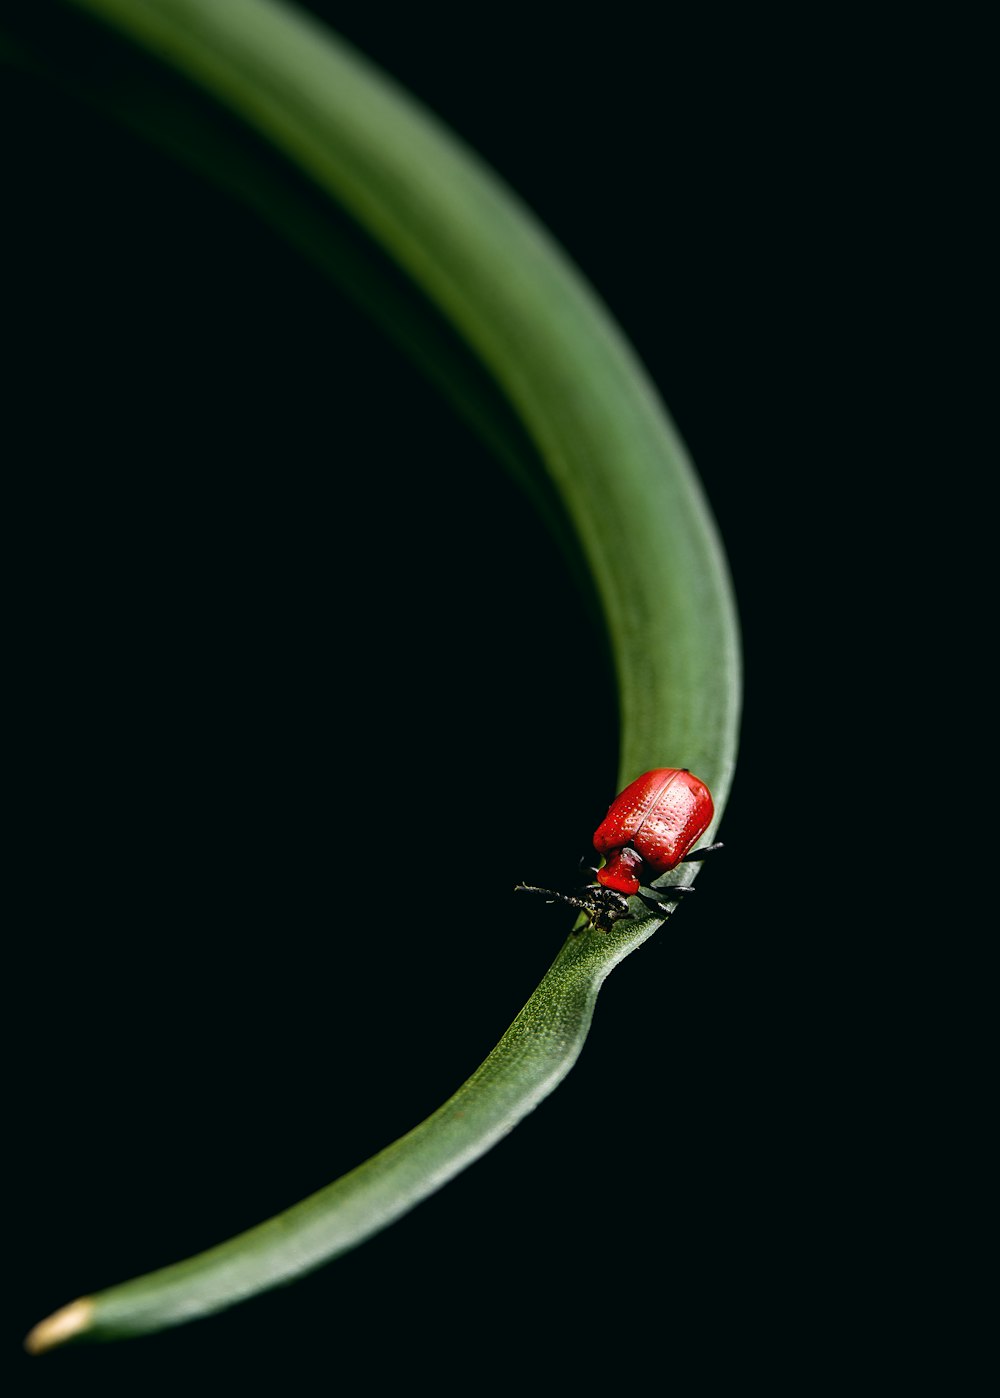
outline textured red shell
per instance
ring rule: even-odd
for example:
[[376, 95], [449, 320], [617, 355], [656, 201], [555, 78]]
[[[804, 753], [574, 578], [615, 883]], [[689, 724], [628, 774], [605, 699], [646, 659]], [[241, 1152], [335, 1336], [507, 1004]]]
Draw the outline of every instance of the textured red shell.
[[636, 894], [641, 884], [675, 867], [693, 848], [712, 820], [714, 807], [710, 791], [705, 784], [686, 769], [665, 768], [648, 771], [628, 785], [615, 799], [593, 837], [594, 849], [605, 857], [606, 863], [597, 873], [597, 880], [602, 885], [628, 895]]

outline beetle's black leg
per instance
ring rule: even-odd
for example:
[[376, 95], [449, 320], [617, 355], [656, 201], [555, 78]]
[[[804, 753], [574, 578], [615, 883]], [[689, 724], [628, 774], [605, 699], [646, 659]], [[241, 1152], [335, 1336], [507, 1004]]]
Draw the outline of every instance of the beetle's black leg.
[[722, 843], [718, 842], [708, 846], [697, 849], [683, 856], [681, 862], [688, 862], [701, 860], [708, 855], [718, 851], [724, 847]]
[[650, 908], [656, 910], [663, 906], [680, 900], [687, 895], [697, 891], [692, 887], [679, 885], [662, 890], [648, 889], [640, 889], [636, 896]]

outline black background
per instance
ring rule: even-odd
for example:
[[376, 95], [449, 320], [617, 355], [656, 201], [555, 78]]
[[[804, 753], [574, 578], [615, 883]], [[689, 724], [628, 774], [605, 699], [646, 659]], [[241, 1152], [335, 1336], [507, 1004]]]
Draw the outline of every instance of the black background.
[[[7, 1345], [60, 1303], [213, 1244], [291, 1204], [386, 1144], [437, 1106], [487, 1054], [553, 959], [567, 919], [509, 893], [519, 879], [566, 884], [613, 792], [616, 764], [614, 696], [592, 627], [540, 524], [473, 435], [364, 319], [240, 206], [85, 107], [19, 78], [10, 95], [12, 438], [18, 444], [11, 500], [17, 759], [29, 775], [16, 817], [15, 1077], [24, 1178], [17, 1314]], [[423, 1383], [462, 1393], [492, 1382], [641, 1385], [683, 1374], [696, 1392], [735, 1372], [809, 1388], [875, 1327], [869, 1297], [838, 1282], [878, 1177], [861, 1186], [879, 1094], [848, 1107], [870, 992], [854, 983], [863, 928], [837, 929], [841, 850], [810, 850], [809, 772], [837, 712], [837, 762], [850, 761], [859, 686], [852, 653], [853, 561], [870, 547], [867, 501], [894, 483], [892, 463], [871, 475], [893, 382], [879, 371], [900, 265], [883, 209], [887, 183], [906, 184], [906, 115], [883, 85], [888, 43], [874, 33], [722, 16], [618, 7], [598, 19], [514, 6], [500, 12], [310, 4], [446, 120], [526, 199], [599, 291], [650, 369], [697, 464], [730, 555], [745, 640], [747, 691], [740, 768], [721, 834], [728, 850], [700, 879], [698, 898], [609, 980], [581, 1061], [558, 1091], [503, 1144], [394, 1227], [314, 1276], [204, 1322], [123, 1346], [84, 1348], [23, 1363], [25, 1391], [254, 1382], [289, 1392]], [[481, 927], [441, 936], [430, 921], [456, 885], [482, 889]], [[865, 1230], [868, 1282], [886, 1265], [880, 1232]]]

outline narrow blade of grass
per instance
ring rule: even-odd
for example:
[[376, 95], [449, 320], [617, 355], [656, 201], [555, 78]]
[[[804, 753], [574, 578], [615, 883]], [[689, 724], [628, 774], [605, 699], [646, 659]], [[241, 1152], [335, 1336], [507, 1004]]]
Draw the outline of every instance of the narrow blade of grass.
[[[566, 512], [600, 599], [616, 669], [620, 701], [622, 783], [654, 765], [689, 765], [712, 787], [721, 817], [735, 761], [740, 681], [736, 618], [724, 557], [695, 474], [645, 371], [596, 296], [521, 202], [438, 122], [326, 30], [277, 0], [234, 0], [217, 6], [183, 0], [71, 0], [77, 7], [111, 23], [230, 107], [337, 201], [409, 274], [485, 365], [530, 435]], [[204, 1315], [322, 1264], [384, 1227], [481, 1155], [541, 1101], [573, 1066], [586, 1035], [598, 990], [612, 968], [659, 927], [663, 918], [641, 917], [605, 935], [589, 932], [570, 940], [494, 1052], [448, 1102], [416, 1128], [330, 1186], [271, 1220], [195, 1257], [73, 1303], [32, 1331], [28, 1347], [39, 1350], [75, 1337], [136, 1335]], [[458, 896], [452, 917], [475, 918]]]

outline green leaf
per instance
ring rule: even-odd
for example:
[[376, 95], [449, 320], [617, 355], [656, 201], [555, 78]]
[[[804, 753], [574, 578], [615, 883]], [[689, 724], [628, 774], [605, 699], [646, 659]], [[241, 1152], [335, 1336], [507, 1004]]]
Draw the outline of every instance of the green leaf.
[[[546, 473], [541, 496], [559, 503], [598, 597], [615, 665], [621, 719], [620, 784], [655, 765], [688, 765], [711, 786], [721, 817], [735, 762], [740, 686], [737, 624], [725, 560], [696, 476], [651, 382], [609, 314], [559, 248], [509, 189], [433, 117], [328, 31], [279, 0], [237, 0], [210, 6], [200, 0], [68, 0], [112, 25], [198, 84], [260, 133], [340, 205], [402, 267], [480, 361], [532, 441]], [[26, 1343], [36, 1351], [84, 1334], [96, 1337], [136, 1335], [204, 1315], [314, 1268], [382, 1229], [485, 1152], [546, 1096], [572, 1067], [587, 1034], [598, 990], [609, 972], [664, 920], [643, 914], [603, 934], [588, 930], [569, 938], [546, 976], [493, 1052], [454, 1096], [419, 1126], [337, 1181], [271, 1220], [193, 1258], [73, 1303], [36, 1327]], [[672, 879], [689, 883], [695, 871], [687, 866]], [[488, 435], [496, 414], [480, 414]]]

